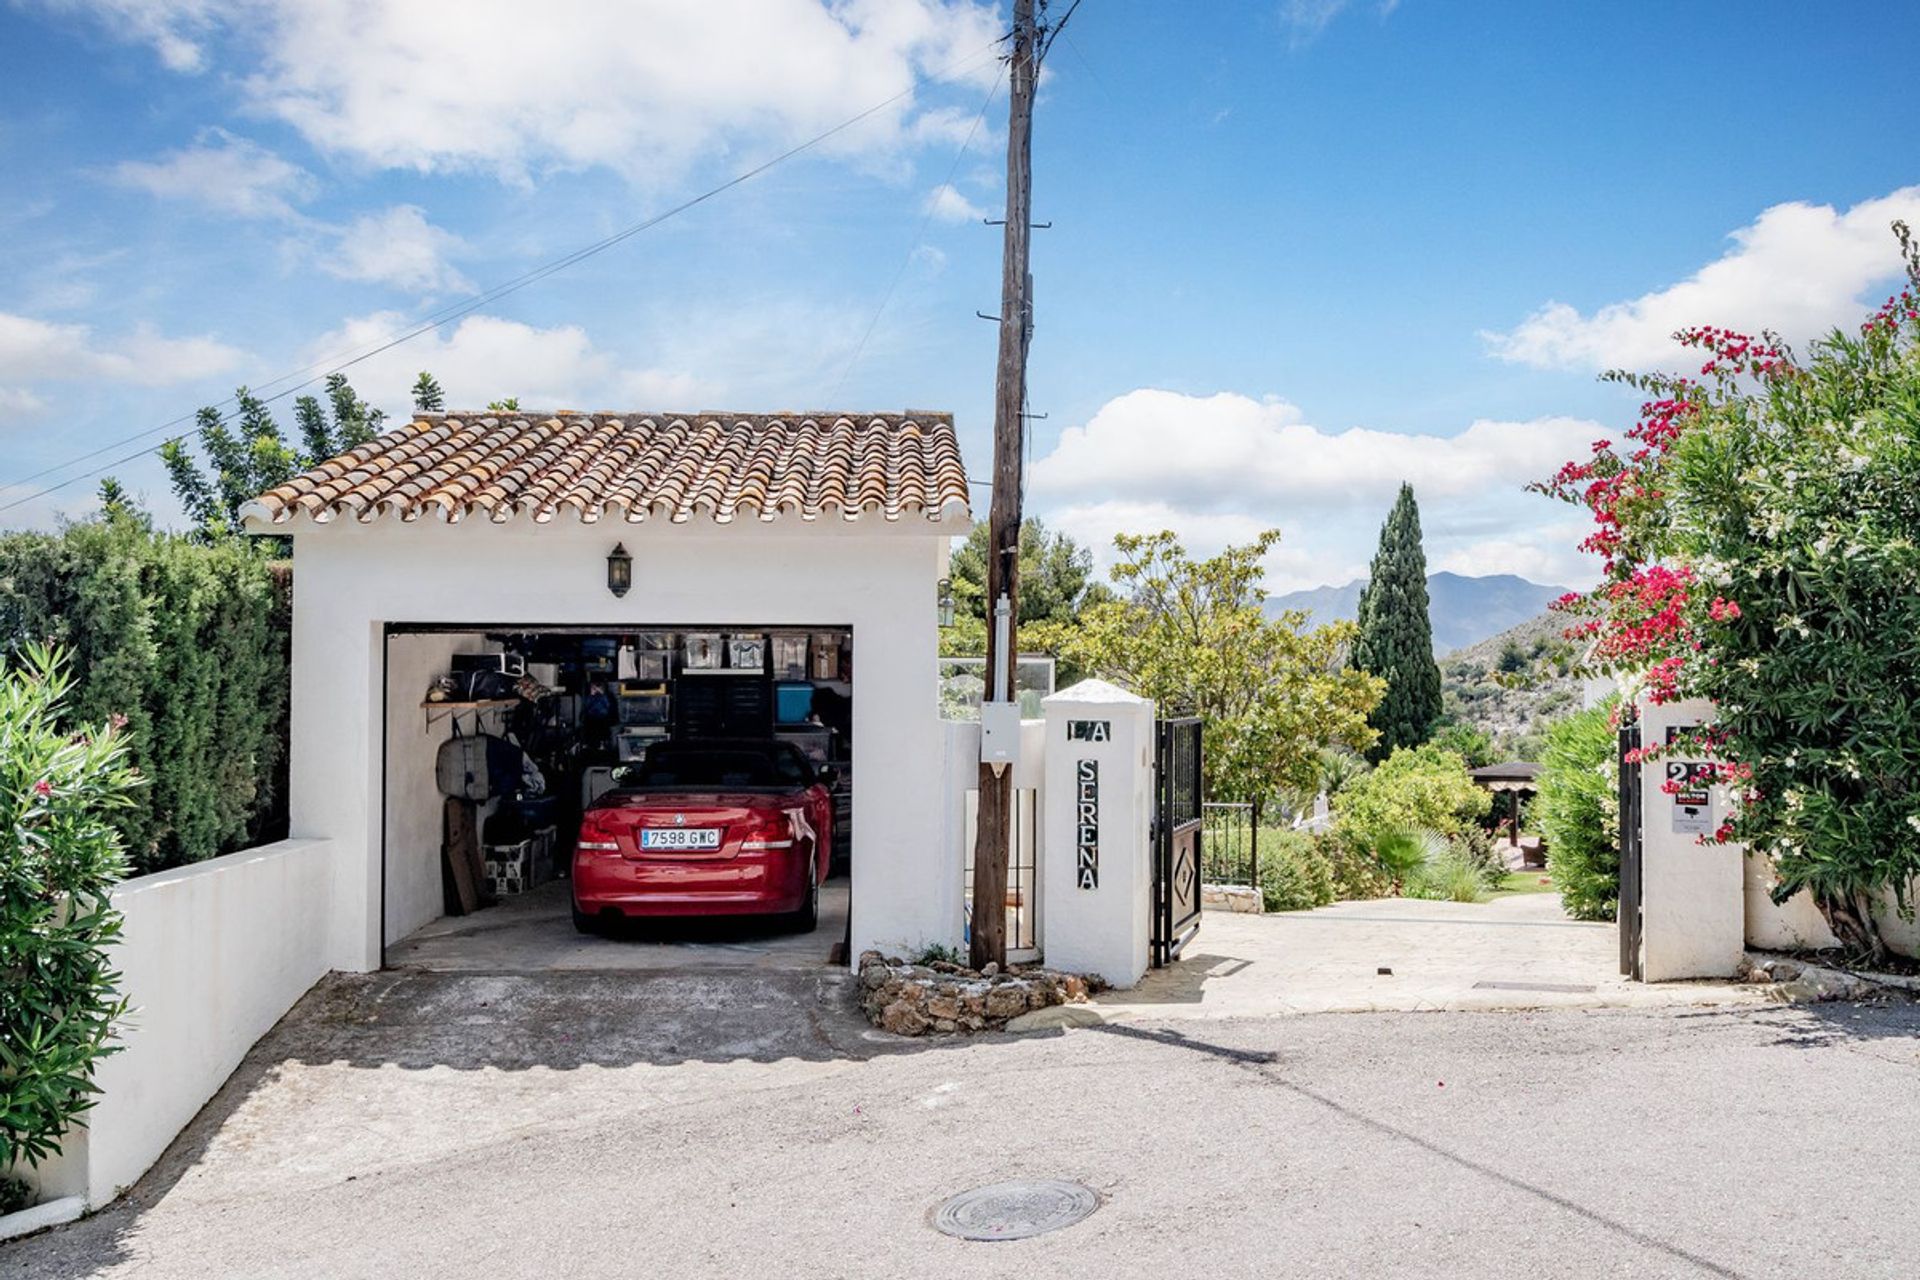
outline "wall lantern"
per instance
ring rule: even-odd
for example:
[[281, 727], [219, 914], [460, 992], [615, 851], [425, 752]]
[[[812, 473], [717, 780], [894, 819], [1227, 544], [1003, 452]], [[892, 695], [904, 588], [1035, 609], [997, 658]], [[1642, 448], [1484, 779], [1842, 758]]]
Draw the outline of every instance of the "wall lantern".
[[938, 582], [937, 614], [939, 628], [951, 628], [955, 623], [955, 603], [950, 579], [944, 578]]
[[622, 544], [617, 543], [615, 548], [607, 555], [607, 585], [610, 592], [616, 597], [624, 597], [628, 592], [632, 583], [632, 556], [627, 552]]

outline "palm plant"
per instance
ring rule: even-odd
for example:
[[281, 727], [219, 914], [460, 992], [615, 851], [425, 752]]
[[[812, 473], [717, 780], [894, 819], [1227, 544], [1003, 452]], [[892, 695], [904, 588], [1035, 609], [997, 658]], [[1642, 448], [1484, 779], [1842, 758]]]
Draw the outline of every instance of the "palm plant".
[[1391, 880], [1396, 894], [1404, 893], [1407, 882], [1429, 864], [1450, 854], [1451, 847], [1445, 836], [1431, 829], [1399, 828], [1379, 833], [1374, 840], [1373, 852], [1381, 869]]

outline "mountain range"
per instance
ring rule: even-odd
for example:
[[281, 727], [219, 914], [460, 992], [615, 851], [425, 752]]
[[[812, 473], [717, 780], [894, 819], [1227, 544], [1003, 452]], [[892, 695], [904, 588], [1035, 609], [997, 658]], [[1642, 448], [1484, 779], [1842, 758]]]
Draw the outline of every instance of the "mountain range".
[[[1564, 587], [1535, 583], [1514, 575], [1469, 576], [1440, 571], [1428, 576], [1429, 616], [1437, 655], [1470, 646], [1539, 616], [1550, 602], [1567, 592]], [[1264, 606], [1269, 617], [1289, 609], [1307, 610], [1314, 625], [1355, 618], [1364, 579], [1356, 579], [1342, 586], [1325, 586], [1268, 597]]]

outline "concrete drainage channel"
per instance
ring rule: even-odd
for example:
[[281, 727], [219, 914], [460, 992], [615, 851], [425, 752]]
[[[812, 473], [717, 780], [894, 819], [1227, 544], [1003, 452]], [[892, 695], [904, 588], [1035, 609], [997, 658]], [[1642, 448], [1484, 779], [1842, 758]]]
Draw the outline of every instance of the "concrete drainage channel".
[[1025, 1239], [1065, 1228], [1088, 1218], [1100, 1205], [1099, 1194], [1082, 1184], [1063, 1180], [1021, 1180], [988, 1185], [963, 1192], [935, 1207], [931, 1224], [943, 1233], [963, 1240], [987, 1242]]

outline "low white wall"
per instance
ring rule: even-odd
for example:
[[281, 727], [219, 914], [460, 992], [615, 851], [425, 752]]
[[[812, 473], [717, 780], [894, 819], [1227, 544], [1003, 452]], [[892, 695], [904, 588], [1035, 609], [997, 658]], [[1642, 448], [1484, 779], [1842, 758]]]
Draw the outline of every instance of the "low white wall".
[[84, 1193], [91, 1206], [102, 1206], [140, 1177], [228, 1078], [254, 1043], [318, 980], [342, 960], [332, 909], [337, 889], [334, 850], [326, 840], [292, 839], [124, 882], [112, 895], [125, 920], [123, 938], [111, 955], [131, 1007], [120, 1033], [121, 1050], [102, 1061], [95, 1078], [102, 1092], [80, 1143], [69, 1144], [62, 1178], [71, 1178], [80, 1149], [85, 1151]]
[[1770, 950], [1819, 949], [1834, 946], [1837, 942], [1808, 892], [1802, 891], [1783, 904], [1775, 905], [1771, 899], [1773, 876], [1770, 860], [1755, 854], [1745, 857], [1745, 931], [1747, 945]]
[[[1819, 949], [1836, 946], [1837, 941], [1810, 895], [1803, 890], [1779, 906], [1771, 901], [1773, 878], [1771, 863], [1754, 855], [1747, 858], [1745, 903], [1746, 939], [1749, 946], [1771, 950]], [[1892, 890], [1884, 890], [1877, 898], [1873, 915], [1888, 948], [1897, 955], [1920, 959], [1920, 919], [1903, 918]], [[1920, 878], [1909, 884], [1908, 901], [1920, 907]]]
[[[941, 798], [941, 869], [937, 886], [931, 894], [947, 927], [943, 936], [923, 939], [898, 939], [895, 951], [909, 955], [928, 943], [937, 943], [965, 951], [966, 866], [976, 824], [981, 735], [979, 721], [942, 721], [943, 744]], [[1040, 813], [1044, 813], [1044, 758], [1046, 721], [1022, 720], [1019, 756], [1012, 768], [1015, 790], [1033, 790]], [[1035, 940], [1044, 951], [1044, 903], [1046, 894], [1044, 821], [1037, 826]]]

